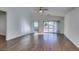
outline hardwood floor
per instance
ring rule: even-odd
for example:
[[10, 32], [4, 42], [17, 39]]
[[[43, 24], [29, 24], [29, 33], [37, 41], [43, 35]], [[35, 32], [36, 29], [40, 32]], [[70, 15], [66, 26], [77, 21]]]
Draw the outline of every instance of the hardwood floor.
[[3, 51], [78, 51], [79, 49], [71, 42], [63, 35], [50, 33], [45, 33], [41, 35], [33, 35], [33, 34], [21, 37], [7, 41], [2, 38], [0, 38], [0, 50]]

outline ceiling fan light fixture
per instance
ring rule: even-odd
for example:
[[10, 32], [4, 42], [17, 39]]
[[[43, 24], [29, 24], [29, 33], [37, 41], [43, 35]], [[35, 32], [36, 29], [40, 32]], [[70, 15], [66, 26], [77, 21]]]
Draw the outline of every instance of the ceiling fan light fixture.
[[39, 10], [39, 13], [43, 13], [44, 11], [43, 10]]

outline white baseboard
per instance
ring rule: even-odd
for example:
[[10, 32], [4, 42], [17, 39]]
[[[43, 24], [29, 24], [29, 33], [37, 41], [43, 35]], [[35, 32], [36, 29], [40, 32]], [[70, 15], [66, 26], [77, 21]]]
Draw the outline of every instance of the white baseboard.
[[8, 38], [6, 38], [6, 40], [10, 40], [23, 36], [28, 35], [33, 33], [26, 33], [28, 34], [24, 34], [15, 36]]
[[66, 35], [64, 34], [75, 46], [79, 49], [79, 45], [78, 45], [71, 39]]

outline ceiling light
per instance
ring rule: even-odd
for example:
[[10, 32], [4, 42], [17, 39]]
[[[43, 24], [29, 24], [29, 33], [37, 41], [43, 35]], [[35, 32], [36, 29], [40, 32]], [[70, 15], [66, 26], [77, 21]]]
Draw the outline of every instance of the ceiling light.
[[43, 13], [45, 11], [41, 10], [40, 9], [39, 13]]

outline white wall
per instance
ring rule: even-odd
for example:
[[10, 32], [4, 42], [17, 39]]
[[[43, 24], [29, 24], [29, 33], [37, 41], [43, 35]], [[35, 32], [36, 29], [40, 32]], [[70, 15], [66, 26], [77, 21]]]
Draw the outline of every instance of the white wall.
[[65, 26], [64, 33], [67, 37], [69, 39], [79, 48], [79, 8], [75, 8], [65, 16], [65, 21], [64, 28]]
[[6, 13], [4, 14], [1, 13], [0, 16], [0, 35], [6, 35]]
[[1, 8], [0, 9], [1, 10], [3, 10], [7, 12], [7, 30], [6, 37], [7, 35], [6, 40], [9, 40], [26, 34], [32, 33], [32, 31], [31, 27], [32, 27], [31, 23], [32, 23], [31, 13], [30, 9], [31, 10], [30, 8], [12, 8], [14, 7], [10, 8], [12, 7], [8, 8], [3, 8], [5, 7]]
[[8, 40], [13, 38], [18, 37], [23, 35], [28, 34], [32, 32], [31, 27], [30, 23], [31, 24], [32, 17], [31, 19], [31, 14], [29, 10], [29, 8], [10, 8], [9, 12], [8, 10], [8, 14], [7, 18], [8, 16], [7, 23], [7, 38]]
[[59, 33], [64, 34], [64, 20], [60, 20], [58, 24], [59, 32]]

